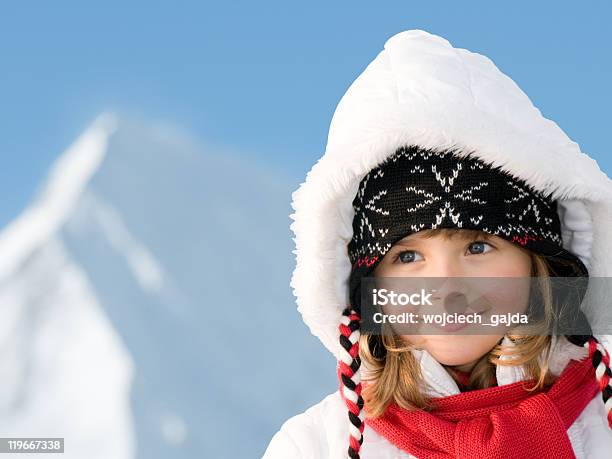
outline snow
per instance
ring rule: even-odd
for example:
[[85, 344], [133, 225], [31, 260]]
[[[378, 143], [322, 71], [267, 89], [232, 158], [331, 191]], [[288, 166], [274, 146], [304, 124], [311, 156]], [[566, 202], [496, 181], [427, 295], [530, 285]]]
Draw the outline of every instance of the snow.
[[289, 199], [295, 184], [257, 164], [226, 152], [210, 152], [179, 129], [162, 122], [152, 124], [105, 113], [57, 161], [36, 200], [0, 234], [0, 360], [0, 427], [5, 437], [57, 436], [65, 438], [65, 458], [125, 458], [260, 457], [273, 434], [287, 418], [300, 412], [336, 389], [335, 364], [302, 323], [289, 287], [293, 246], [289, 229]]
[[92, 207], [92, 217], [106, 235], [113, 249], [119, 252], [123, 252], [131, 269], [141, 288], [151, 293], [155, 293], [160, 291], [164, 282], [164, 275], [161, 267], [159, 263], [146, 247], [141, 244], [133, 236], [122, 220], [120, 215], [112, 208], [99, 199], [96, 200], [92, 195], [86, 195], [85, 198], [95, 202], [89, 203]]
[[0, 280], [10, 274], [29, 252], [49, 238], [64, 220], [83, 190], [91, 176], [98, 168], [105, 154], [108, 138], [117, 125], [112, 114], [103, 114], [95, 120], [91, 127], [60, 157], [50, 172], [47, 184], [38, 198], [20, 217], [0, 233]]
[[120, 459], [134, 457], [134, 440], [132, 415], [129, 410], [130, 387], [133, 369], [131, 359], [97, 301], [84, 273], [70, 261], [61, 242], [51, 239], [37, 252], [35, 257], [11, 282], [0, 287], [0, 306], [13, 312], [6, 322], [11, 324], [11, 330], [4, 334], [0, 350], [1, 404], [0, 429], [6, 437], [66, 437], [65, 444], [67, 457], [114, 458]]

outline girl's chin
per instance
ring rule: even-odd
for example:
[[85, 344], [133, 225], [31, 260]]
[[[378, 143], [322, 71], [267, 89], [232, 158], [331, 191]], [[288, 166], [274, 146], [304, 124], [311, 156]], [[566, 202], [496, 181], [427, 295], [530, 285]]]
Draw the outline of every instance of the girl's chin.
[[472, 355], [448, 355], [436, 356], [434, 355], [435, 360], [439, 363], [446, 366], [458, 366], [467, 365], [473, 363], [478, 360], [482, 356]]
[[437, 361], [441, 364], [451, 366], [464, 365], [476, 361], [491, 350], [501, 338], [494, 335], [485, 336], [467, 335], [454, 335], [450, 336], [433, 336], [426, 340], [422, 347]]

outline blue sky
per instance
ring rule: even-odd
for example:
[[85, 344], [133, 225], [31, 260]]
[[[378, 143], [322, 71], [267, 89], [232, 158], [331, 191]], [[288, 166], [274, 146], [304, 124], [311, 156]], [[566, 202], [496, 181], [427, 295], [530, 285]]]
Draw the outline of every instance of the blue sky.
[[33, 196], [53, 161], [101, 111], [110, 110], [157, 121], [166, 120], [190, 132], [206, 146], [228, 148], [271, 165], [297, 184], [324, 150], [328, 126], [335, 106], [347, 87], [382, 47], [386, 39], [401, 30], [419, 28], [444, 36], [455, 45], [485, 54], [517, 82], [546, 116], [553, 119], [612, 176], [612, 161], [609, 144], [612, 68], [612, 35], [608, 22], [612, 14], [612, 3], [603, 0], [586, 3], [566, 2], [414, 1], [254, 2], [117, 2], [23, 2], [5, 3], [0, 11], [0, 167], [0, 227], [15, 217]]

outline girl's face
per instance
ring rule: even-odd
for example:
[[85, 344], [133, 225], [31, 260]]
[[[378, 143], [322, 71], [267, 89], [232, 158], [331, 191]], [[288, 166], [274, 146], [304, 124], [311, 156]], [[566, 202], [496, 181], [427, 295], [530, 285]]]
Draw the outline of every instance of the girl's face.
[[[496, 236], [470, 230], [459, 230], [443, 231], [427, 231], [427, 238], [424, 231], [407, 236], [392, 247], [375, 269], [374, 277], [450, 277], [506, 277], [529, 278], [531, 274], [531, 258], [528, 252], [514, 244]], [[504, 335], [460, 335], [451, 333], [432, 335], [403, 335], [404, 339], [419, 348], [427, 350], [440, 364], [453, 366], [468, 372], [480, 358], [487, 353], [502, 339]], [[530, 284], [526, 282], [524, 291], [513, 292], [511, 301], [524, 303], [521, 311], [526, 310]]]

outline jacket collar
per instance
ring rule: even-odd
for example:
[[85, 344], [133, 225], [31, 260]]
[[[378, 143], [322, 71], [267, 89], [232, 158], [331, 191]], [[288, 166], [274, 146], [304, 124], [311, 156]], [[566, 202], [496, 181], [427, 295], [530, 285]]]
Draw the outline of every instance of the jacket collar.
[[[427, 392], [430, 397], [443, 397], [460, 393], [458, 385], [444, 367], [432, 357], [430, 353], [425, 350], [413, 350], [413, 354], [420, 363], [422, 375], [427, 385]], [[557, 337], [553, 335], [551, 345], [552, 351], [549, 363], [549, 369], [553, 375], [559, 376], [570, 360], [580, 360], [588, 355], [588, 351], [572, 344], [563, 336]], [[496, 376], [498, 386], [506, 385], [525, 380], [526, 376], [523, 365], [512, 366], [496, 365]], [[503, 346], [513, 347], [514, 343], [507, 337], [504, 337], [502, 342]], [[502, 356], [501, 360], [510, 360], [510, 356]]]

